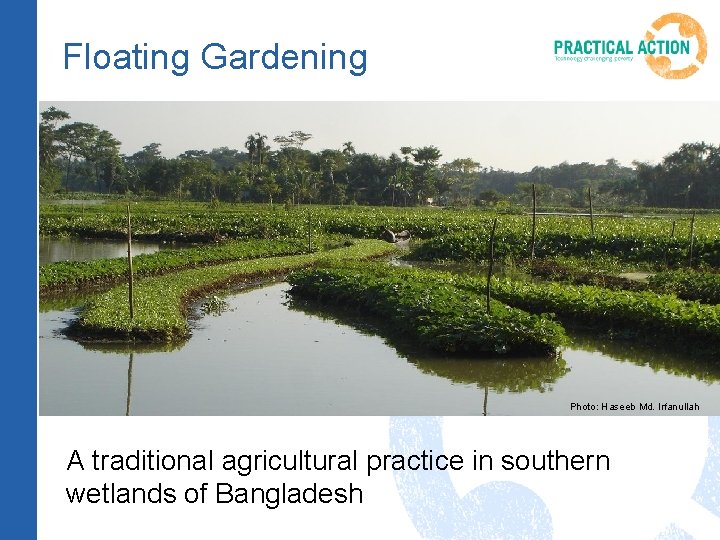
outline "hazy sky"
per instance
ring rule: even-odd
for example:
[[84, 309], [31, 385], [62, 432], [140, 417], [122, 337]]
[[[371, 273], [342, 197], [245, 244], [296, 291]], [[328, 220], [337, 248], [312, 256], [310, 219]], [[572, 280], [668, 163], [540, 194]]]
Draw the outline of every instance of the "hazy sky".
[[246, 136], [257, 131], [267, 135], [272, 147], [272, 137], [300, 129], [314, 136], [305, 146], [312, 151], [327, 148], [341, 149], [343, 142], [352, 141], [356, 150], [387, 156], [401, 147], [435, 145], [442, 151], [442, 162], [468, 156], [485, 166], [520, 171], [528, 170], [536, 165], [549, 166], [563, 161], [601, 163], [612, 156], [627, 166], [634, 160], [657, 162], [684, 142], [720, 143], [720, 103], [612, 102], [591, 103], [519, 102], [40, 102], [41, 111], [52, 105], [69, 113], [72, 120], [92, 123], [111, 132], [123, 143], [121, 151], [130, 155], [151, 142], [159, 142], [165, 157], [174, 157], [188, 149], [210, 150], [221, 145], [243, 150]]

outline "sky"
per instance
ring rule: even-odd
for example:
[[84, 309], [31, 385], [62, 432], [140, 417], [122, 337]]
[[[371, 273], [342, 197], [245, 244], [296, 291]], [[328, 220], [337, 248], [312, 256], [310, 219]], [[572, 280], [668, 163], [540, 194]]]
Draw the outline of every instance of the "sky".
[[720, 141], [720, 103], [682, 102], [303, 102], [267, 102], [40, 102], [40, 111], [52, 105], [69, 113], [72, 121], [87, 122], [109, 131], [122, 142], [121, 153], [132, 154], [151, 142], [160, 143], [164, 157], [174, 157], [189, 149], [204, 150], [225, 146], [242, 150], [248, 135], [258, 132], [267, 135], [271, 146], [277, 148], [272, 139], [299, 129], [314, 136], [304, 147], [313, 151], [328, 148], [341, 149], [344, 142], [351, 141], [357, 151], [387, 156], [405, 146], [417, 147], [433, 145], [441, 149], [441, 162], [469, 157], [486, 167], [526, 172], [536, 165], [551, 166], [565, 161], [603, 164], [610, 157], [629, 167], [633, 160], [656, 163], [683, 143], [703, 141], [717, 145]]

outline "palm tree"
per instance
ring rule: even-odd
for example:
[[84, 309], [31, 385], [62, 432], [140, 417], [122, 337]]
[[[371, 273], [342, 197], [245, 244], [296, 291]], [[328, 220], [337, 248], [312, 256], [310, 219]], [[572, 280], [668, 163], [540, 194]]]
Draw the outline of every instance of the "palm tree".
[[354, 155], [356, 152], [353, 143], [350, 141], [348, 141], [344, 143], [343, 142], [343, 146], [342, 153], [347, 157]]
[[267, 151], [267, 146], [265, 141], [267, 140], [267, 136], [257, 132], [256, 135], [255, 140], [258, 153], [260, 167], [262, 167], [263, 154]]
[[254, 181], [253, 164], [253, 159], [256, 151], [258, 147], [258, 141], [252, 134], [248, 136], [246, 141], [244, 145], [248, 151], [250, 163], [250, 171], [251, 181]]

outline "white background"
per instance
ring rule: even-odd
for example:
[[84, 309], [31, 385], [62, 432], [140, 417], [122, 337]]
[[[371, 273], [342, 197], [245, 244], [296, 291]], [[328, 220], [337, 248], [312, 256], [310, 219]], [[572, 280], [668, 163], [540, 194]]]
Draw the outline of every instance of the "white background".
[[[568, 101], [601, 100], [716, 100], [720, 80], [718, 7], [708, 1], [579, 2], [383, 2], [376, 7], [336, 2], [213, 2], [183, 3], [126, 1], [119, 3], [41, 1], [38, 7], [38, 95], [40, 101], [79, 100], [545, 100]], [[135, 486], [163, 482], [181, 488], [207, 481], [233, 481], [231, 472], [153, 475], [65, 471], [72, 450], [118, 452], [152, 448], [172, 453], [214, 450], [218, 453], [309, 448], [327, 452], [384, 453], [388, 447], [388, 418], [281, 418], [44, 418], [39, 418], [38, 478], [39, 532], [41, 538], [213, 538], [217, 537], [314, 538], [418, 538], [389, 473], [368, 480], [363, 474], [276, 475], [258, 476], [258, 485], [288, 483], [340, 485], [352, 481], [363, 487], [366, 502], [360, 506], [297, 506], [271, 511], [259, 506], [171, 505], [145, 506], [69, 506], [64, 488], [114, 481]], [[545, 452], [555, 448], [568, 453], [607, 453], [612, 459], [611, 473], [458, 473], [451, 476], [460, 496], [488, 480], [510, 480], [527, 485], [545, 500], [552, 515], [555, 538], [653, 538], [673, 521], [699, 538], [720, 538], [718, 521], [690, 502], [707, 451], [707, 420], [703, 418], [446, 418], [444, 428], [445, 451], [469, 455], [474, 447], [489, 454]], [[580, 65], [555, 62], [552, 45], [554, 39], [641, 39], [653, 19], [671, 11], [683, 11], [701, 22], [711, 44], [707, 62], [695, 76], [683, 81], [667, 81], [651, 73], [640, 56], [627, 65]], [[367, 74], [357, 78], [346, 72], [209, 71], [200, 64], [201, 47], [215, 40], [233, 48], [266, 48], [279, 41], [281, 48], [330, 47], [367, 49]], [[131, 48], [137, 42], [168, 50], [190, 48], [190, 72], [183, 78], [160, 72], [64, 70], [64, 43], [78, 41], [109, 50]]]
[[[554, 100], [558, 101], [611, 100], [716, 100], [720, 74], [720, 62], [711, 44], [720, 33], [717, 3], [705, 1], [612, 1], [590, 4], [567, 0], [547, 2], [463, 2], [452, 0], [440, 3], [400, 1], [364, 5], [330, 1], [280, 2], [152, 2], [132, 0], [118, 4], [77, 1], [39, 3], [38, 92], [40, 101], [79, 100]], [[628, 64], [580, 64], [555, 62], [553, 44], [555, 39], [627, 39], [636, 43], [659, 15], [678, 11], [686, 12], [701, 23], [711, 43], [707, 62], [697, 74], [683, 81], [667, 81], [652, 73], [640, 55]], [[277, 41], [283, 49], [320, 48], [321, 43], [347, 50], [367, 49], [367, 74], [355, 78], [347, 72], [210, 70], [202, 65], [200, 55], [205, 44], [219, 41], [228, 49], [268, 49]], [[167, 50], [190, 49], [190, 72], [182, 78], [167, 72], [88, 70], [75, 58], [70, 70], [64, 70], [64, 46], [66, 42], [89, 42], [94, 49], [130, 49], [137, 43]]]
[[[301, 538], [419, 538], [398, 495], [392, 473], [365, 474], [365, 454], [389, 454], [387, 417], [229, 417], [73, 418], [41, 417], [39, 423], [39, 538], [119, 538], [135, 537], [216, 538], [229, 534], [246, 537], [284, 538], [294, 534]], [[524, 484], [543, 499], [552, 516], [555, 538], [653, 538], [673, 522], [700, 538], [718, 538], [718, 521], [690, 500], [704, 463], [707, 446], [707, 421], [703, 418], [484, 418], [452, 417], [444, 420], [444, 453], [464, 455], [466, 465], [463, 471], [450, 473], [459, 497], [485, 482], [503, 480]], [[330, 487], [346, 486], [350, 481], [363, 489], [363, 505], [288, 505], [272, 511], [260, 505], [188, 505], [181, 501], [170, 505], [69, 505], [65, 487], [100, 487], [105, 482], [123, 486], [154, 486], [158, 483], [181, 490], [207, 482], [227, 482], [236, 487], [260, 486], [273, 488], [283, 482], [303, 488], [315, 482]], [[222, 454], [295, 453], [301, 449], [336, 454], [360, 451], [359, 470], [355, 473], [265, 473], [242, 478], [235, 473], [222, 471], [182, 473], [92, 472], [87, 458], [95, 449], [101, 454], [128, 453], [141, 449], [170, 454], [197, 454], [213, 449], [218, 464]], [[608, 454], [611, 461], [611, 472], [503, 472], [496, 461], [494, 472], [474, 472], [469, 466], [473, 450], [499, 458], [505, 454], [541, 454], [556, 449], [567, 454]], [[74, 449], [80, 452], [87, 470], [66, 470]]]

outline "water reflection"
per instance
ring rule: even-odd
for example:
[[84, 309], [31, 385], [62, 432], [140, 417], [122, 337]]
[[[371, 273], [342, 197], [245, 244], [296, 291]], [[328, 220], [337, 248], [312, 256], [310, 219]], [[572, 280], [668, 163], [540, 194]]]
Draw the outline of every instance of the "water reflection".
[[[80, 261], [122, 257], [127, 255], [127, 243], [123, 240], [89, 240], [73, 238], [54, 238], [40, 237], [39, 242], [39, 265], [61, 261]], [[139, 242], [133, 241], [133, 255], [148, 254], [158, 252], [163, 246], [158, 242]]]
[[350, 313], [334, 307], [320, 307], [303, 299], [291, 297], [287, 303], [289, 308], [339, 324], [348, 326], [361, 333], [382, 336], [385, 342], [411, 363], [424, 373], [445, 378], [457, 384], [471, 384], [481, 388], [490, 388], [497, 393], [506, 392], [521, 392], [532, 390], [543, 392], [551, 390], [554, 383], [570, 371], [561, 355], [554, 358], [469, 358], [432, 353], [414, 346], [404, 337], [390, 334], [385, 330], [378, 327], [376, 319], [356, 313]]
[[468, 358], [435, 354], [415, 347], [401, 336], [390, 335], [377, 326], [377, 320], [357, 314], [352, 314], [337, 308], [321, 308], [303, 299], [291, 297], [288, 303], [290, 309], [297, 310], [339, 324], [351, 327], [360, 333], [384, 336], [384, 341], [423, 373], [444, 378], [458, 385], [472, 385], [483, 390], [483, 415], [487, 417], [489, 389], [495, 393], [537, 391], [542, 393], [551, 390], [554, 383], [567, 374], [570, 370], [561, 355], [554, 358]]
[[127, 394], [126, 405], [125, 416], [130, 416], [130, 409], [132, 390], [132, 371], [133, 367], [134, 353], [130, 351], [129, 356], [128, 366], [127, 383]]
[[463, 384], [473, 384], [481, 388], [492, 388], [496, 393], [509, 392], [524, 392], [530, 390], [541, 392], [551, 391], [554, 383], [567, 374], [570, 370], [562, 356], [550, 359], [539, 358], [479, 359], [467, 359], [420, 357], [415, 356], [408, 359], [422, 371], [429, 374], [444, 377], [456, 383]]
[[80, 307], [86, 304], [94, 295], [112, 286], [106, 285], [103, 287], [90, 290], [64, 292], [56, 294], [51, 293], [41, 296], [39, 302], [39, 312], [44, 313], [52, 311], [62, 311]]
[[653, 401], [686, 399], [700, 403], [700, 414], [720, 414], [720, 384], [707, 364], [694, 374], [691, 366], [676, 369], [671, 353], [647, 354], [630, 346], [596, 352], [604, 342], [578, 342], [556, 359], [476, 359], [440, 357], [416, 350], [410, 343], [378, 337], [376, 327], [361, 317], [330, 317], [294, 303], [289, 310], [285, 293], [289, 285], [282, 283], [226, 297], [229, 309], [216, 316], [205, 316], [193, 321], [193, 337], [181, 344], [79, 343], [66, 338], [63, 331], [76, 316], [76, 309], [40, 313], [40, 414], [81, 415], [312, 415], [317, 414], [362, 415], [570, 414], [571, 401]]
[[720, 364], [717, 357], [717, 351], [701, 350], [695, 351], [686, 351], [684, 355], [667, 347], [658, 347], [656, 343], [643, 342], [638, 340], [632, 341], [628, 339], [615, 340], [585, 331], [574, 331], [571, 335], [571, 346], [575, 349], [591, 352], [599, 352], [616, 360], [650, 368], [655, 372], [663, 371], [674, 375], [692, 378], [711, 383], [720, 382]]

